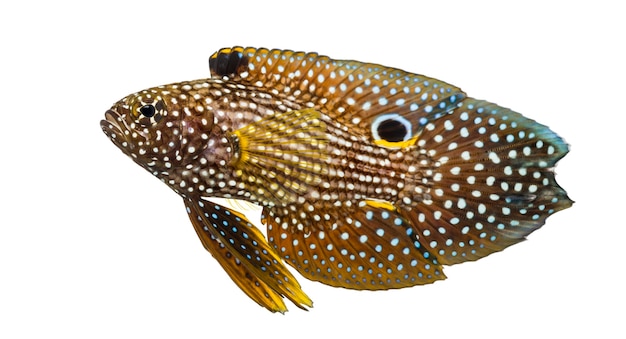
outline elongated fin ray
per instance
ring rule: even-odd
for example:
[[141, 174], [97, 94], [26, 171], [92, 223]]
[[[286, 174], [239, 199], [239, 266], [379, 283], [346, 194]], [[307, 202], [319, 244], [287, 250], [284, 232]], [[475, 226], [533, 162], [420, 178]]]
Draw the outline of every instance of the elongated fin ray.
[[568, 152], [568, 145], [547, 127], [510, 110], [484, 101], [468, 98], [449, 115], [427, 125], [417, 145], [431, 156], [438, 165], [430, 179], [432, 200], [423, 202], [410, 210], [400, 209], [401, 214], [411, 221], [425, 241], [429, 248], [442, 264], [454, 264], [469, 260], [475, 260], [523, 240], [526, 236], [543, 225], [547, 217], [560, 210], [570, 207], [572, 203], [564, 191], [555, 181], [553, 169], [557, 161]]
[[236, 175], [240, 176], [242, 181], [248, 183], [249, 190], [259, 195], [258, 199], [275, 204], [282, 205], [295, 202], [305, 193], [310, 190], [310, 186], [320, 184], [323, 176], [328, 174], [328, 159], [329, 155], [325, 150], [328, 141], [324, 122], [320, 120], [321, 114], [313, 109], [304, 109], [299, 111], [278, 112], [274, 115], [248, 125], [234, 132], [232, 138], [235, 154], [233, 164], [237, 170]]
[[[363, 290], [380, 290], [398, 288], [430, 283], [445, 278], [440, 266], [435, 259], [423, 245], [420, 237], [411, 227], [408, 221], [398, 213], [396, 209], [388, 203], [373, 201], [363, 201], [357, 206], [341, 208], [311, 209], [311, 205], [297, 206], [301, 208], [281, 216], [281, 210], [265, 209], [264, 221], [268, 226], [268, 234], [269, 242], [285, 260], [307, 278], [333, 286]], [[311, 230], [307, 234], [304, 229]]]
[[[398, 114], [405, 117], [411, 124], [411, 134], [407, 139], [419, 135], [425, 123], [444, 115], [466, 96], [459, 88], [436, 79], [376, 64], [345, 60], [334, 60], [316, 53], [297, 52], [286, 50], [234, 47], [219, 50], [210, 57], [210, 66], [213, 76], [220, 77], [224, 76], [270, 90], [275, 95], [296, 102], [307, 103], [329, 115], [330, 117], [356, 129], [359, 134], [370, 135], [373, 122], [382, 115], [391, 114]], [[389, 146], [394, 147], [393, 141]]]
[[275, 292], [262, 281], [257, 278], [235, 257], [226, 248], [224, 244], [219, 241], [213, 236], [204, 230], [203, 224], [197, 219], [192, 219], [192, 223], [203, 245], [221, 265], [227, 273], [240, 289], [261, 306], [273, 312], [279, 312], [284, 313], [287, 309], [282, 297]]
[[251, 298], [260, 305], [273, 312], [283, 312], [287, 309], [281, 297], [286, 297], [303, 310], [305, 306], [312, 307], [312, 302], [302, 290], [295, 278], [285, 267], [276, 253], [269, 246], [265, 240], [262, 233], [257, 229], [242, 215], [212, 202], [203, 200], [199, 201], [185, 200], [187, 211], [196, 231], [205, 247], [218, 261], [237, 285]]

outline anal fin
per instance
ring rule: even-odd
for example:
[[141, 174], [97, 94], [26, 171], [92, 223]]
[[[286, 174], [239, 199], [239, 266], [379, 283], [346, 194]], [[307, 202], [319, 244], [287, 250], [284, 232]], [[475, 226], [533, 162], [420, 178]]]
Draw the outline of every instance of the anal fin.
[[282, 299], [284, 296], [301, 308], [312, 307], [312, 302], [302, 290], [295, 278], [282, 263], [280, 258], [269, 246], [265, 240], [262, 233], [257, 229], [241, 214], [209, 201], [201, 200], [197, 201], [185, 200], [187, 211], [197, 233], [205, 248], [214, 256], [236, 284], [251, 298], [260, 305], [273, 312], [283, 312], [288, 311]]
[[[386, 202], [364, 201], [357, 206], [338, 208], [315, 208], [312, 212], [310, 206], [304, 206], [290, 215], [278, 215], [278, 211], [266, 209], [264, 221], [268, 226], [268, 236], [270, 243], [286, 261], [307, 278], [332, 286], [363, 290], [381, 290], [406, 287], [430, 283], [445, 278], [440, 265], [421, 243], [419, 237], [406, 219], [402, 217], [392, 205]], [[314, 219], [314, 224], [303, 227], [292, 222], [305, 222]]]

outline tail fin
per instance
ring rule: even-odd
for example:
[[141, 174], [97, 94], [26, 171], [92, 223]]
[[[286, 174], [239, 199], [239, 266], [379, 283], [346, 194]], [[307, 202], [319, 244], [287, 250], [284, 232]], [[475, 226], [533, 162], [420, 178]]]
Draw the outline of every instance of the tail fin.
[[555, 181], [554, 166], [568, 151], [568, 145], [547, 127], [510, 110], [488, 102], [467, 98], [459, 107], [449, 114], [427, 124], [419, 137], [418, 146], [432, 156], [437, 163], [431, 178], [431, 199], [424, 201], [410, 211], [403, 212], [420, 233], [422, 243], [428, 246], [440, 263], [449, 265], [480, 258], [523, 240], [526, 236], [542, 226], [547, 217], [573, 205], [566, 193]]

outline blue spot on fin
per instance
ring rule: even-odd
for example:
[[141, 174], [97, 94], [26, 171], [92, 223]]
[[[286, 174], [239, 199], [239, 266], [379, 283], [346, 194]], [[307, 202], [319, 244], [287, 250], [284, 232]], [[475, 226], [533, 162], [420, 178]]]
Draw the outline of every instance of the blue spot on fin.
[[[304, 212], [310, 210], [305, 207], [286, 216], [279, 216], [270, 209], [264, 209], [264, 222], [268, 224], [268, 236], [270, 243], [286, 261], [307, 278], [333, 286], [361, 290], [381, 290], [427, 284], [445, 278], [441, 267], [420, 241], [409, 222], [390, 204], [385, 202], [364, 201], [358, 206], [330, 209], [316, 209], [312, 213]], [[304, 229], [299, 230], [297, 224], [285, 230], [282, 219], [288, 223], [302, 215], [308, 216], [297, 221], [306, 225]], [[324, 217], [316, 218], [315, 215]]]

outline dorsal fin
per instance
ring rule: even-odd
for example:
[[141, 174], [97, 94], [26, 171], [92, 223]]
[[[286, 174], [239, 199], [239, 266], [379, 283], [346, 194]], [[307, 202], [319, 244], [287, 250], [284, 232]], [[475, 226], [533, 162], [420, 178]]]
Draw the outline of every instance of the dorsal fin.
[[248, 59], [243, 57], [243, 47], [234, 47], [231, 49], [222, 49], [211, 56], [209, 60], [209, 64], [211, 72], [218, 76], [225, 76], [239, 73], [241, 71], [240, 66], [247, 67]]
[[[345, 60], [336, 60], [314, 53], [297, 52], [286, 50], [234, 47], [222, 49], [212, 55], [209, 61], [213, 76], [221, 77], [225, 76], [235, 81], [241, 81], [266, 89], [275, 95], [318, 109], [344, 124], [358, 129], [375, 140], [377, 136], [372, 127], [381, 117], [389, 114], [403, 116], [411, 127], [410, 134], [397, 138], [392, 135], [388, 137], [393, 140], [384, 146], [394, 146], [395, 140], [400, 139], [404, 142], [418, 136], [425, 124], [445, 114], [455, 107], [466, 96], [459, 88], [435, 79], [376, 64]], [[397, 144], [403, 148], [407, 143]]]

